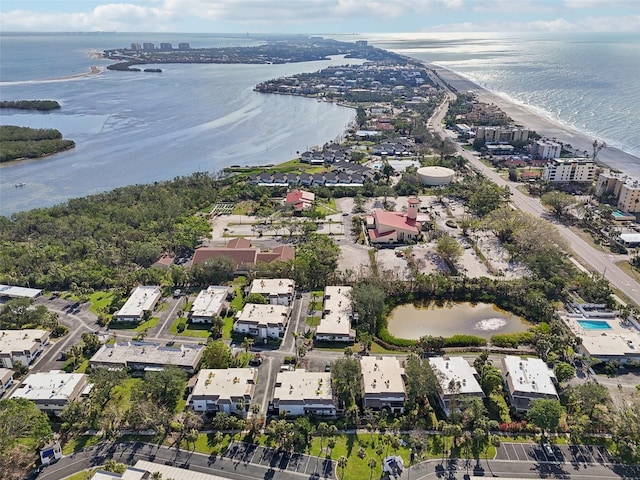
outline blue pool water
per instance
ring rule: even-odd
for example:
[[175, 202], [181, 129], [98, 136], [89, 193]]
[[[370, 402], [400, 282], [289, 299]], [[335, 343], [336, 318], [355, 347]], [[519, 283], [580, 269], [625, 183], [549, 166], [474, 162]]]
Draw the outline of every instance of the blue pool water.
[[578, 320], [578, 324], [585, 330], [600, 330], [611, 329], [610, 325], [606, 321], [586, 320]]

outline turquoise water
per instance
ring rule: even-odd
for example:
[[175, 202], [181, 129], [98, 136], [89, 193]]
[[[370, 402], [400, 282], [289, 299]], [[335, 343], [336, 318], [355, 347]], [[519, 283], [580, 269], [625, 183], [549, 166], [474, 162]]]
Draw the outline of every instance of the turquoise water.
[[610, 325], [606, 321], [586, 320], [578, 320], [578, 324], [585, 330], [602, 330], [611, 329]]
[[628, 215], [629, 214], [626, 214], [617, 210], [612, 213], [612, 215], [615, 217], [624, 217]]

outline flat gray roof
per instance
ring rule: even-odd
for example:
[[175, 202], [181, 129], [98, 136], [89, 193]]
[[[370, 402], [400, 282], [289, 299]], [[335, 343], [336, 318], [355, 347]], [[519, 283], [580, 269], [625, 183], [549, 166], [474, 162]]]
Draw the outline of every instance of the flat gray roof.
[[30, 288], [0, 284], [0, 296], [5, 296], [15, 298], [35, 298], [39, 296], [43, 290]]

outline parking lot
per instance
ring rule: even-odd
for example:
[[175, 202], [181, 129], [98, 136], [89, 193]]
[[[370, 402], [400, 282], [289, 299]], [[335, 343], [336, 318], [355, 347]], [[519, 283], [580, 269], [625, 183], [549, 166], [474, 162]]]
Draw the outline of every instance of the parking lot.
[[303, 454], [294, 453], [280, 452], [274, 449], [246, 443], [242, 442], [234, 442], [229, 447], [222, 456], [231, 459], [239, 463], [249, 463], [266, 467], [276, 470], [287, 471], [303, 475], [307, 475], [311, 478], [323, 478], [334, 479], [335, 466], [333, 461], [329, 459], [324, 459]]
[[538, 444], [508, 443], [503, 443], [497, 450], [496, 459], [501, 460], [524, 461], [550, 462], [561, 463], [605, 464], [610, 462], [611, 460], [605, 448], [600, 446], [568, 445], [551, 445], [553, 456]]

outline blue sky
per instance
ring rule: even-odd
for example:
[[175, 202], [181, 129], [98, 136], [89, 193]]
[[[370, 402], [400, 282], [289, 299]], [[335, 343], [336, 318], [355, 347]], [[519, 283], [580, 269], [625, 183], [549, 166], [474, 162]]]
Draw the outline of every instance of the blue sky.
[[2, 0], [0, 7], [0, 30], [5, 31], [61, 31], [194, 32], [228, 33], [234, 32], [297, 33], [346, 33], [498, 31], [601, 32], [640, 31], [640, 0], [370, 0], [118, 0], [110, 1], [88, 0]]

